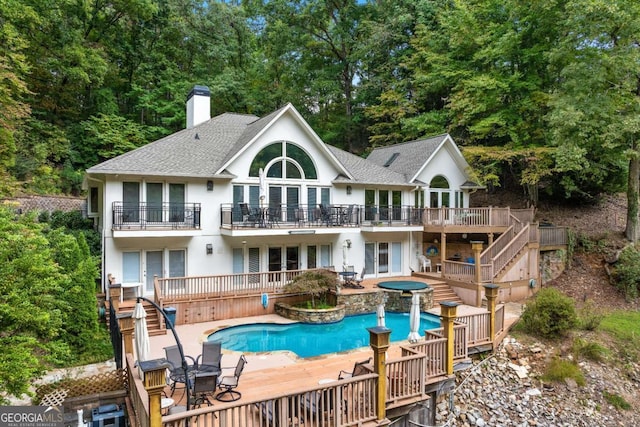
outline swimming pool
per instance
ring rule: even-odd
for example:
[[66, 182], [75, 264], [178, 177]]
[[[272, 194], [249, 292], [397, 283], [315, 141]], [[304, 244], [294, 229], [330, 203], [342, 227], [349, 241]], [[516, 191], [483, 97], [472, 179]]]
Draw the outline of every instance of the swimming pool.
[[[236, 326], [220, 330], [208, 336], [208, 340], [221, 340], [223, 349], [245, 352], [267, 352], [281, 350], [289, 350], [303, 358], [345, 351], [369, 345], [369, 333], [366, 328], [375, 327], [377, 323], [377, 317], [376, 313], [346, 316], [342, 321], [328, 324], [308, 324], [304, 323], [282, 324], [256, 324]], [[410, 330], [408, 313], [385, 313], [386, 327], [392, 330], [390, 341], [406, 340]], [[424, 329], [432, 329], [440, 327], [439, 316], [422, 313], [419, 331], [422, 336]]]

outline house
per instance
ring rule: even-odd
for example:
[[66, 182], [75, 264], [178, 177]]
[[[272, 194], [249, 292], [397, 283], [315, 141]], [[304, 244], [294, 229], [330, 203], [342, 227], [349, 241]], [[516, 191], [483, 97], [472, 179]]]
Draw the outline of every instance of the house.
[[447, 220], [469, 208], [469, 194], [478, 188], [469, 175], [469, 166], [451, 137], [447, 134], [376, 149], [365, 159], [324, 143], [293, 106], [288, 104], [264, 117], [227, 113], [210, 118], [210, 92], [205, 86], [195, 86], [186, 99], [187, 124], [185, 129], [90, 168], [86, 172], [89, 211], [103, 235], [103, 288], [108, 286], [107, 275], [124, 287], [132, 287], [144, 297], [154, 293], [154, 277], [184, 277], [301, 270], [330, 266], [339, 270], [348, 265], [372, 277], [406, 276], [420, 268], [418, 256], [425, 253], [425, 240], [431, 245], [432, 233], [445, 234], [442, 229], [426, 230], [425, 224], [436, 224], [431, 219]]

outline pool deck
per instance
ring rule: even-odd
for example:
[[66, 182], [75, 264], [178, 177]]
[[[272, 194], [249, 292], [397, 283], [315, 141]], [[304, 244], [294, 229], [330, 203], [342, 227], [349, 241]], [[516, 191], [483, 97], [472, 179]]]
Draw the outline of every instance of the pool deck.
[[[369, 346], [345, 352], [301, 359], [291, 352], [283, 351], [264, 353], [246, 353], [247, 364], [241, 378], [238, 389], [242, 394], [242, 400], [264, 399], [278, 395], [289, 393], [294, 390], [315, 386], [328, 379], [337, 379], [340, 370], [351, 371], [355, 363], [373, 357], [373, 351]], [[184, 353], [195, 358], [200, 354], [203, 342], [209, 334], [220, 328], [238, 325], [258, 323], [271, 323], [286, 324], [292, 321], [273, 314], [259, 316], [201, 323], [189, 325], [180, 325], [175, 328], [183, 346]], [[151, 336], [150, 341], [151, 359], [164, 357], [164, 347], [176, 344], [173, 336], [169, 331], [167, 335]], [[516, 303], [506, 303], [505, 308], [505, 326], [507, 330], [518, 320], [521, 314], [522, 306]], [[241, 353], [223, 350], [222, 367], [231, 369], [223, 369], [223, 375], [231, 374]], [[458, 315], [463, 315], [484, 312], [484, 309], [460, 304], [457, 309]], [[407, 342], [401, 341], [391, 345], [386, 355], [390, 359], [401, 357], [399, 345]], [[184, 390], [176, 390], [173, 397], [177, 404], [184, 404]], [[439, 307], [428, 311], [439, 315]], [[367, 292], [367, 289], [358, 289], [351, 292]]]

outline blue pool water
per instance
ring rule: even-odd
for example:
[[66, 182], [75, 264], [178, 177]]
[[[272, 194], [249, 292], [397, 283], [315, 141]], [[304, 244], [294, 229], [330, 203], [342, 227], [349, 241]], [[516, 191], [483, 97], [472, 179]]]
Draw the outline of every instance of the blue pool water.
[[[329, 324], [307, 324], [303, 323], [285, 324], [258, 324], [244, 325], [227, 328], [209, 335], [208, 340], [221, 340], [223, 349], [245, 352], [268, 352], [280, 350], [289, 350], [304, 358], [331, 353], [341, 352], [369, 345], [369, 333], [366, 329], [377, 325], [377, 317], [376, 313], [347, 316], [342, 321]], [[385, 318], [386, 327], [392, 330], [390, 341], [406, 340], [410, 330], [408, 313], [386, 313]], [[424, 330], [429, 329], [440, 328], [439, 318], [433, 315], [422, 313], [419, 331], [420, 335], [424, 335]]]

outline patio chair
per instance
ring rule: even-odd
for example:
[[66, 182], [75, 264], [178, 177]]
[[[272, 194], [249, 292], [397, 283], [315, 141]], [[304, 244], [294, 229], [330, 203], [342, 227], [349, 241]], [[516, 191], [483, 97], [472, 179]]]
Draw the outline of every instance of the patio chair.
[[372, 357], [364, 361], [360, 361], [355, 363], [352, 371], [341, 370], [338, 377], [339, 380], [355, 377], [361, 375], [367, 374], [371, 372], [366, 366], [372, 362]]
[[269, 208], [268, 209], [267, 216], [267, 220], [270, 227], [273, 227], [274, 225], [279, 227], [281, 221], [282, 211], [280, 207], [271, 207]]
[[239, 205], [243, 219], [243, 223], [245, 226], [249, 224], [253, 226], [258, 222], [260, 218], [259, 217], [256, 212], [252, 212], [247, 203], [240, 203]]
[[241, 355], [235, 368], [233, 375], [222, 376], [218, 384], [219, 388], [223, 391], [218, 394], [215, 398], [220, 401], [227, 402], [235, 401], [241, 398], [241, 393], [235, 389], [238, 387], [239, 380], [245, 365], [247, 362], [245, 356]]
[[[334, 402], [334, 396], [335, 390], [318, 390], [305, 393], [301, 403], [302, 410], [308, 414], [313, 424], [329, 423], [329, 421], [334, 414], [335, 409]], [[346, 409], [346, 401], [343, 405]]]
[[202, 372], [213, 373], [217, 375], [221, 374], [221, 361], [222, 357], [221, 348], [221, 341], [206, 341], [202, 343], [202, 352], [196, 359], [196, 363], [198, 372]]
[[206, 402], [208, 407], [214, 404], [209, 400], [209, 396], [213, 396], [217, 387], [217, 374], [207, 372], [203, 373], [198, 372], [192, 381], [193, 385], [191, 389], [191, 398], [190, 402], [193, 407], [198, 407]]
[[419, 255], [418, 257], [420, 264], [420, 271], [422, 272], [426, 272], [428, 267], [429, 268], [429, 272], [431, 272], [431, 260], [424, 255]]
[[186, 355], [184, 356], [187, 363], [187, 371], [185, 376], [182, 360], [178, 346], [169, 346], [164, 348], [167, 361], [170, 365], [169, 372], [169, 377], [171, 392], [171, 397], [174, 394], [178, 384], [182, 384], [185, 388], [187, 384], [187, 377], [192, 376], [197, 366], [196, 361], [193, 357]]
[[320, 213], [320, 217], [321, 223], [326, 225], [328, 226], [333, 225], [333, 221], [332, 216], [330, 210], [327, 206], [323, 204], [319, 204]]
[[365, 269], [364, 266], [359, 276], [357, 276], [354, 280], [355, 284], [360, 288], [364, 288], [365, 287], [361, 284], [364, 280], [365, 273]]

